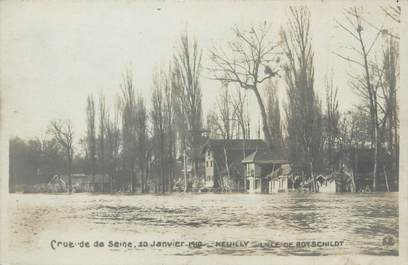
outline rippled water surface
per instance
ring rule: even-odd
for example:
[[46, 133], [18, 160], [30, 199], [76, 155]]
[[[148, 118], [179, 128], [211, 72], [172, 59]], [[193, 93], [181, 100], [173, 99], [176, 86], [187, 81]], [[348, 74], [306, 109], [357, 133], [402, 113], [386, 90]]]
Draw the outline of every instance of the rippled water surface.
[[[200, 241], [205, 245], [200, 248], [187, 247], [114, 249], [110, 248], [102, 251], [132, 251], [136, 253], [152, 253], [156, 255], [205, 255], [212, 254], [225, 255], [323, 255], [346, 254], [385, 255], [398, 255], [398, 194], [305, 194], [292, 193], [288, 194], [260, 195], [238, 194], [182, 194], [160, 195], [102, 195], [80, 194], [67, 195], [15, 194], [10, 195], [8, 217], [9, 252], [11, 256], [28, 255], [27, 253], [44, 253], [48, 251], [69, 254], [69, 249], [59, 249], [51, 251], [50, 240], [101, 241], [106, 243], [110, 240], [139, 242], [144, 241], [181, 241], [185, 242]], [[342, 246], [330, 247], [260, 247], [259, 242], [283, 242], [318, 241], [330, 242], [343, 241]], [[248, 247], [224, 247], [214, 246], [215, 242], [236, 242], [249, 241]], [[383, 244], [384, 237], [392, 238], [395, 243]]]

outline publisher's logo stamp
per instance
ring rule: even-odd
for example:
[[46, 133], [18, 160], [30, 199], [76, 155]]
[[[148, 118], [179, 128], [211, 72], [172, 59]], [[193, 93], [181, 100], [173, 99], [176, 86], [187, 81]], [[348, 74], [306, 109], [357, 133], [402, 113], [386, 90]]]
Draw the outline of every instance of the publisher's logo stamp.
[[391, 246], [395, 245], [395, 239], [394, 237], [389, 235], [390, 236], [385, 236], [382, 241], [383, 246]]

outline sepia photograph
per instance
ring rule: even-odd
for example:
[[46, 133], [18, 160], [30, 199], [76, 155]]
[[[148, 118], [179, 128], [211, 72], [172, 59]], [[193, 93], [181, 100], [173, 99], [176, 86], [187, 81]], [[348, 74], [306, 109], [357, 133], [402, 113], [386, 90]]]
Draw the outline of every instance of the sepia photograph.
[[55, 264], [268, 264], [403, 264], [406, 257], [406, 234], [399, 231], [406, 225], [407, 191], [400, 151], [403, 123], [404, 98], [400, 88], [404, 78], [400, 73], [406, 53], [400, 40], [406, 38], [402, 16], [406, 2], [394, 1], [170, 1], [1, 1], [0, 6], [0, 135], [1, 142], [0, 265]]

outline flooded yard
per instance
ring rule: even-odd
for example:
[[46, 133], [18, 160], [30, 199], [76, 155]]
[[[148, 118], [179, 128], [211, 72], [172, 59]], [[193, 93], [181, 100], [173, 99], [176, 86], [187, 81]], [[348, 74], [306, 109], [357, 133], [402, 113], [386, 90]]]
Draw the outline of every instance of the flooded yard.
[[[102, 255], [114, 255], [119, 252], [138, 257], [146, 254], [179, 256], [196, 255], [330, 255], [338, 254], [387, 255], [398, 255], [398, 193], [378, 194], [308, 194], [290, 193], [288, 194], [261, 195], [238, 194], [182, 194], [160, 195], [98, 195], [84, 194], [62, 195], [28, 194], [11, 194], [9, 198], [7, 232], [8, 251], [7, 256], [10, 261], [25, 263], [33, 256], [41, 254], [45, 256], [50, 255], [59, 258], [69, 257], [75, 251], [85, 251], [86, 243], [90, 244], [89, 250]], [[73, 248], [69, 247], [69, 242], [73, 243]]]

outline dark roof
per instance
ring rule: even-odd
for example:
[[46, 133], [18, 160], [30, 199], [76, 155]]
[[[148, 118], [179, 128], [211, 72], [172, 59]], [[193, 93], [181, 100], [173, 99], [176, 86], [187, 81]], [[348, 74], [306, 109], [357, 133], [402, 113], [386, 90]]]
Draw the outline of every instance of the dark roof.
[[259, 139], [248, 139], [244, 140], [240, 139], [231, 139], [227, 140], [221, 139], [208, 139], [205, 145], [204, 146], [203, 151], [205, 151], [209, 148], [212, 149], [223, 148], [225, 144], [227, 150], [243, 150], [245, 144], [245, 149], [247, 150], [266, 149], [267, 147], [266, 143], [263, 140]]
[[[230, 163], [229, 166], [230, 175], [234, 176], [242, 176], [244, 172], [242, 164], [237, 164], [235, 160], [234, 162]], [[226, 167], [224, 167], [219, 173], [219, 175], [224, 176], [228, 175], [228, 172]]]
[[[76, 183], [80, 182], [85, 183], [92, 183], [93, 177], [92, 179], [92, 175], [80, 174], [73, 174], [72, 173], [71, 178], [72, 183]], [[95, 183], [110, 183], [110, 178], [108, 175], [96, 174], [95, 175]], [[61, 175], [60, 178], [65, 181], [64, 182], [68, 183], [68, 175]]]
[[292, 168], [290, 164], [283, 164], [278, 168], [267, 175], [267, 177], [276, 178], [280, 176], [287, 176], [292, 174]]
[[236, 139], [229, 140], [217, 139], [209, 139], [206, 143], [203, 148], [203, 153], [208, 150], [212, 151], [214, 158], [215, 166], [220, 174], [222, 174], [224, 170], [226, 173], [224, 146], [227, 155], [228, 165], [236, 170], [230, 170], [231, 175], [236, 174], [242, 174], [243, 169], [241, 162], [244, 157], [244, 143], [245, 145], [245, 154], [249, 154], [253, 152], [258, 149], [266, 149], [267, 147], [266, 143], [262, 140], [258, 139], [250, 139], [246, 140]]
[[255, 150], [255, 151], [246, 157], [242, 161], [242, 163], [246, 163], [265, 164], [283, 164], [288, 163], [288, 161], [285, 154], [282, 149], [278, 148], [271, 149], [273, 150], [267, 149]]
[[327, 181], [337, 180], [338, 181], [345, 181], [343, 182], [348, 183], [352, 182], [352, 177], [349, 175], [343, 172], [333, 172], [333, 173], [326, 175], [320, 175], [316, 176], [316, 180]]

